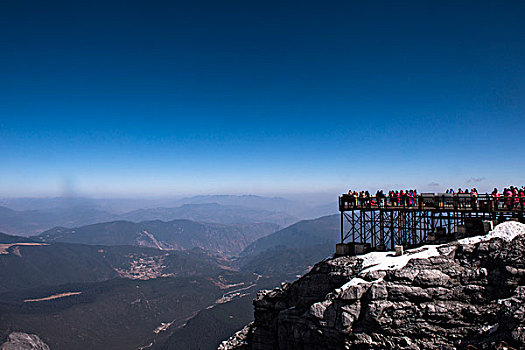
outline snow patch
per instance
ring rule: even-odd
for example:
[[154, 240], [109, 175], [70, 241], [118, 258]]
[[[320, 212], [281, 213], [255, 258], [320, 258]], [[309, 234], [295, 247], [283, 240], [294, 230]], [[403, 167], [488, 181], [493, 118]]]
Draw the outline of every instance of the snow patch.
[[346, 284], [344, 285], [347, 286], [352, 286], [365, 283], [371, 283], [360, 278], [356, 277], [357, 278], [354, 278]]
[[[429, 245], [407, 250], [404, 255], [397, 256], [392, 252], [371, 252], [358, 257], [362, 260], [362, 269], [359, 274], [362, 275], [369, 272], [381, 270], [399, 270], [406, 266], [409, 261], [413, 259], [426, 259], [441, 255], [438, 248], [456, 243], [446, 243], [438, 245]], [[509, 221], [496, 226], [494, 230], [484, 235], [466, 238], [456, 241], [460, 244], [473, 244], [490, 240], [494, 238], [500, 238], [506, 241], [511, 241], [516, 237], [520, 235], [525, 235], [525, 224]], [[376, 283], [382, 281], [382, 278], [372, 282], [366, 281], [359, 277], [355, 277], [340, 288], [341, 292], [353, 286], [364, 283]]]
[[373, 271], [384, 270], [397, 270], [403, 268], [410, 260], [415, 259], [429, 258], [431, 257], [440, 255], [437, 248], [440, 246], [432, 245], [427, 245], [425, 246], [411, 250], [407, 250], [404, 255], [398, 256], [391, 252], [372, 252], [367, 254], [362, 257], [363, 261], [363, 269], [360, 273], [365, 273]]
[[483, 241], [487, 241], [494, 238], [500, 238], [506, 241], [512, 241], [516, 237], [520, 235], [525, 235], [525, 224], [513, 221], [508, 221], [510, 222], [505, 222], [496, 226], [494, 230], [485, 235], [465, 238], [457, 241], [461, 244], [473, 244], [478, 243]]

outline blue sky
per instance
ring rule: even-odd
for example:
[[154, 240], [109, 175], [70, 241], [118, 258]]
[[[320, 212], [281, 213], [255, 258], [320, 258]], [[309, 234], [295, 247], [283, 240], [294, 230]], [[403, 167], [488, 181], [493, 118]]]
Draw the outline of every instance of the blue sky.
[[421, 190], [474, 186], [484, 189], [511, 184], [525, 184], [524, 128], [525, 108], [525, 4], [521, 1], [257, 1], [143, 1], [35, 2], [7, 0], [0, 5], [0, 196], [53, 196], [71, 192], [92, 196], [159, 195], [218, 193], [283, 194], [301, 192], [339, 192], [351, 188], [416, 187]]

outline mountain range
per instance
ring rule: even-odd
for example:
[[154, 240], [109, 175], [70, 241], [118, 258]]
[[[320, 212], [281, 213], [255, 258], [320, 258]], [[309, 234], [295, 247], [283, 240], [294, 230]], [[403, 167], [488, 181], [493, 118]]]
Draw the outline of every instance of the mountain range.
[[228, 224], [241, 223], [261, 223], [259, 222], [273, 223], [283, 227], [298, 221], [298, 218], [282, 212], [246, 207], [235, 205], [226, 205], [215, 203], [200, 203], [198, 204], [184, 204], [179, 207], [169, 208], [163, 207], [147, 209], [141, 209], [122, 214], [119, 218], [135, 222], [150, 220], [159, 220], [168, 221], [176, 219], [185, 219], [202, 222]]
[[103, 222], [122, 220], [136, 222], [155, 220], [171, 221], [177, 219], [185, 219], [202, 222], [227, 224], [236, 223], [260, 223], [264, 222], [276, 224], [282, 228], [302, 219], [313, 218], [337, 212], [337, 206], [333, 204], [326, 204], [318, 205], [314, 202], [293, 201], [278, 197], [242, 196], [225, 196], [201, 196], [172, 200], [135, 200], [68, 198], [44, 198], [6, 199], [0, 200], [0, 231], [17, 235], [30, 236], [58, 226], [70, 228]]
[[118, 221], [89, 225], [70, 229], [62, 227], [58, 227], [44, 232], [34, 239], [43, 242], [59, 242], [104, 245], [130, 245], [152, 247], [162, 250], [185, 250], [197, 247], [225, 256], [230, 256], [240, 253], [246, 246], [259, 238], [274, 232], [280, 227], [276, 224], [264, 223], [231, 224], [227, 225], [222, 224], [200, 223], [188, 220], [175, 220], [167, 222], [155, 220], [136, 223], [125, 221]]
[[71, 228], [57, 227], [31, 238], [0, 234], [0, 277], [3, 283], [0, 289], [0, 340], [15, 331], [37, 334], [53, 349], [88, 349], [99, 348], [124, 349], [144, 347], [151, 349], [215, 349], [220, 341], [253, 319], [252, 302], [258, 290], [272, 288], [307, 272], [314, 263], [333, 252], [333, 245], [338, 236], [338, 215], [311, 220], [301, 221], [279, 230], [279, 225], [267, 223], [210, 224], [184, 220], [131, 222], [127, 221], [113, 221]]

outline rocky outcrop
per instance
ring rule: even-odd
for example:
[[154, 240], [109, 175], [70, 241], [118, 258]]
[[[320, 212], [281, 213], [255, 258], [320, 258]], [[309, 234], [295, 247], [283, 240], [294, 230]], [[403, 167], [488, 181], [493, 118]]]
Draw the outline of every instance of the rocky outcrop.
[[19, 332], [13, 332], [7, 337], [7, 341], [0, 346], [0, 350], [50, 350], [49, 346], [42, 341], [38, 336], [34, 334], [30, 334]]
[[[244, 337], [236, 340], [245, 349], [383, 349], [525, 349], [525, 225], [515, 222], [505, 222], [487, 235], [468, 238], [443, 245], [426, 246], [407, 251], [405, 255], [396, 257], [391, 252], [375, 252], [355, 257], [340, 257], [320, 262], [305, 276], [293, 283], [271, 291], [261, 291], [254, 302], [255, 322]], [[232, 345], [223, 349], [241, 349]]]
[[236, 333], [231, 337], [228, 340], [224, 341], [219, 345], [218, 350], [226, 350], [231, 349], [242, 350], [246, 350], [250, 349], [249, 345], [250, 337], [252, 330], [253, 326], [253, 322], [252, 322]]

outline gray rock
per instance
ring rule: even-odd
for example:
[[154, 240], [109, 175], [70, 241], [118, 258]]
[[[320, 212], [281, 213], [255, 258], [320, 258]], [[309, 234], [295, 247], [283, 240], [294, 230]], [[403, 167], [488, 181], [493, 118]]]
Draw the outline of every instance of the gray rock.
[[363, 284], [359, 284], [348, 287], [343, 291], [340, 293], [339, 298], [343, 300], [349, 301], [353, 301], [361, 299], [362, 296], [367, 292], [370, 287], [371, 283], [361, 283]]
[[443, 287], [447, 286], [450, 279], [448, 275], [436, 269], [431, 269], [427, 270], [421, 270], [417, 275], [414, 280], [414, 284], [416, 285], [428, 287], [428, 286], [432, 287], [433, 286], [439, 286]]
[[[439, 247], [440, 255], [425, 259], [413, 259], [404, 267], [397, 270], [376, 271], [360, 274], [362, 260], [358, 257], [341, 257], [320, 262], [309, 273], [285, 288], [261, 292], [254, 301], [255, 313], [254, 325], [245, 336], [246, 342], [241, 345], [246, 347], [232, 347], [227, 349], [354, 349], [525, 349], [525, 235], [518, 235], [511, 243], [497, 237], [485, 242], [462, 244], [455, 242]], [[348, 282], [356, 277], [365, 281], [342, 288]]]
[[0, 350], [50, 350], [49, 346], [40, 339], [38, 335], [19, 332], [13, 332], [8, 335], [7, 340], [0, 346]]

